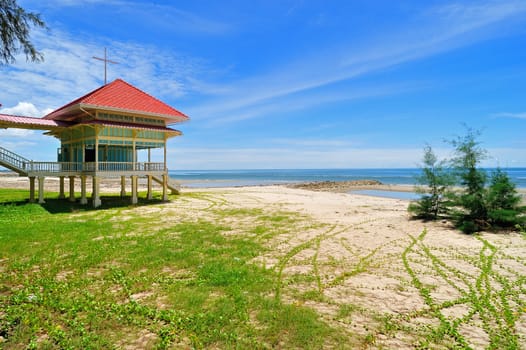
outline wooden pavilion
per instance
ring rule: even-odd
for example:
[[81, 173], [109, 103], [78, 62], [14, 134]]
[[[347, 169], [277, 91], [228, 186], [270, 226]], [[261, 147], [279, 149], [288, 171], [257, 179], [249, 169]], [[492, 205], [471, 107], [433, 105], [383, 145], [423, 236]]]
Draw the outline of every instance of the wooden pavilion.
[[[100, 206], [100, 180], [106, 178], [121, 178], [121, 196], [125, 195], [126, 176], [131, 178], [131, 204], [137, 203], [138, 177], [147, 177], [147, 198], [152, 199], [152, 182], [156, 181], [162, 185], [163, 201], [168, 199], [168, 189], [176, 190], [169, 182], [167, 163], [167, 140], [171, 137], [183, 135], [180, 131], [167, 127], [172, 124], [183, 122], [189, 119], [186, 115], [124, 81], [117, 79], [63, 106], [41, 118], [26, 117], [0, 114], [0, 128], [15, 128], [45, 130], [47, 135], [56, 137], [60, 142], [56, 162], [41, 162], [29, 160], [0, 146], [0, 165], [29, 178], [30, 184], [30, 201], [35, 201], [35, 180], [38, 180], [38, 203], [44, 203], [44, 182], [46, 177], [59, 177], [60, 185], [60, 198], [65, 198], [64, 187], [64, 179], [69, 177], [69, 201], [75, 201], [75, 179], [80, 178], [81, 189], [80, 204], [87, 204], [86, 190], [88, 177], [92, 178], [92, 202], [94, 207]], [[151, 149], [164, 149], [164, 162], [151, 162]], [[148, 150], [148, 162], [138, 162], [138, 150]]]

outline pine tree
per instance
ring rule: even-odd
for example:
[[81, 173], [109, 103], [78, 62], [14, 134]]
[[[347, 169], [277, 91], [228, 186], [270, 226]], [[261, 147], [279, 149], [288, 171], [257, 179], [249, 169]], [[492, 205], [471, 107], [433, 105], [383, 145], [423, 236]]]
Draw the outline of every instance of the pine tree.
[[487, 176], [485, 171], [479, 167], [481, 161], [487, 157], [487, 152], [480, 145], [480, 141], [476, 140], [480, 135], [480, 131], [476, 131], [468, 127], [466, 135], [451, 141], [456, 156], [452, 160], [453, 166], [463, 188], [462, 192], [456, 196], [456, 205], [462, 209], [456, 212], [455, 216], [455, 220], [460, 229], [467, 233], [472, 233], [480, 230], [488, 226], [488, 214], [486, 202], [486, 194], [485, 185], [487, 180]]
[[451, 175], [444, 166], [444, 161], [439, 161], [431, 148], [428, 144], [424, 149], [423, 163], [421, 169], [421, 175], [415, 178], [420, 186], [416, 188], [417, 192], [422, 194], [420, 199], [410, 204], [409, 209], [415, 217], [430, 220], [436, 220], [441, 214], [446, 214], [448, 210], [447, 201], [447, 196], [450, 187], [454, 182]]
[[524, 216], [525, 208], [520, 206], [522, 200], [521, 196], [517, 194], [515, 186], [510, 180], [508, 175], [499, 168], [492, 174], [490, 187], [488, 188], [487, 199], [488, 218], [492, 226], [505, 227], [514, 227], [518, 225], [523, 224], [526, 220]]
[[0, 65], [14, 63], [16, 54], [21, 51], [25, 54], [26, 59], [36, 62], [43, 60], [43, 55], [38, 52], [30, 40], [30, 30], [31, 26], [45, 28], [45, 23], [41, 20], [40, 15], [32, 12], [27, 12], [17, 4], [16, 0], [0, 0]]
[[[408, 209], [417, 218], [434, 220], [442, 216], [453, 220], [457, 226], [465, 233], [472, 233], [485, 229], [514, 228], [523, 233], [526, 229], [526, 206], [521, 206], [522, 199], [508, 175], [500, 169], [495, 170], [490, 179], [490, 185], [486, 187], [488, 177], [485, 170], [480, 167], [480, 163], [487, 157], [487, 151], [482, 148], [479, 140], [480, 132], [467, 127], [467, 132], [465, 136], [459, 137], [449, 142], [454, 148], [454, 158], [449, 161], [451, 168], [446, 167], [444, 161], [438, 161], [430, 146], [425, 146], [422, 170], [422, 175], [417, 178], [417, 182], [422, 186], [417, 188], [417, 192], [422, 193], [422, 197], [417, 201], [411, 203]], [[454, 184], [459, 185], [460, 189], [450, 190]]]

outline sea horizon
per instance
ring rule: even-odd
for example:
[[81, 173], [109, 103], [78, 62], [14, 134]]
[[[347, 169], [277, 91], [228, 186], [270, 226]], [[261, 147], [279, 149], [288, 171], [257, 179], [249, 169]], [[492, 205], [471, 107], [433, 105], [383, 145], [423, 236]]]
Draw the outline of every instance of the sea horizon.
[[[181, 183], [184, 187], [197, 188], [229, 187], [250, 186], [291, 184], [308, 182], [329, 181], [375, 180], [387, 185], [417, 185], [416, 177], [421, 173], [421, 168], [330, 168], [328, 169], [210, 169], [206, 170], [196, 169], [169, 170], [169, 176], [174, 180]], [[518, 189], [526, 189], [526, 167], [499, 168], [506, 172]], [[489, 175], [498, 168], [483, 168]], [[11, 173], [9, 169], [0, 169], [0, 173]]]
[[[169, 170], [170, 177], [182, 183], [183, 186], [196, 188], [217, 187], [248, 186], [282, 184], [322, 181], [342, 181], [365, 180], [375, 180], [387, 185], [417, 185], [416, 177], [422, 172], [420, 168], [333, 168], [329, 169], [220, 169], [198, 170], [187, 169], [183, 170]], [[507, 173], [513, 183], [519, 188], [526, 188], [526, 168], [522, 167], [515, 168], [499, 168]], [[483, 168], [489, 175], [498, 168]]]

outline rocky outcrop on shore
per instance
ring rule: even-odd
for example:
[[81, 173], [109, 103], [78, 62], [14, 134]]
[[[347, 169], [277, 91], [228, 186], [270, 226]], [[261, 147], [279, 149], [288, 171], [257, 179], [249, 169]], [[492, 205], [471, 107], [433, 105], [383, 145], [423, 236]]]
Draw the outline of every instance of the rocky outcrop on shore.
[[365, 188], [375, 186], [383, 185], [380, 181], [374, 180], [355, 180], [351, 181], [320, 181], [304, 183], [294, 184], [289, 185], [286, 187], [316, 191], [341, 192], [347, 192], [354, 189]]

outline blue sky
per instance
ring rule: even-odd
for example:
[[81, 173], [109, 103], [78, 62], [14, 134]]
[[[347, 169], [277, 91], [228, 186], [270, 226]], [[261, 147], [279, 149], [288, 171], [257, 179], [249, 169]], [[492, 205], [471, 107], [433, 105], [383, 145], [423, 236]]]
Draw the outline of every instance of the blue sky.
[[[421, 159], [423, 146], [428, 142], [442, 158], [450, 155], [449, 146], [443, 141], [466, 133], [463, 124], [482, 131], [481, 141], [492, 156], [484, 163], [488, 166], [526, 167], [526, 0], [430, 1], [409, 0], [391, 1], [359, 0], [348, 1], [324, 0], [240, 1], [18, 0], [22, 7], [41, 14], [50, 29], [34, 31], [31, 38], [45, 56], [43, 64], [28, 63], [23, 56], [12, 66], [0, 66], [0, 101], [3, 113], [40, 116], [100, 86], [103, 82], [103, 65], [91, 56], [102, 56], [106, 46], [110, 58], [120, 63], [108, 66], [108, 81], [121, 78], [189, 115], [191, 122], [175, 126], [185, 134], [169, 141], [169, 169], [331, 168], [415, 167]], [[0, 144], [34, 160], [55, 160], [58, 141], [37, 131], [0, 129]]]

